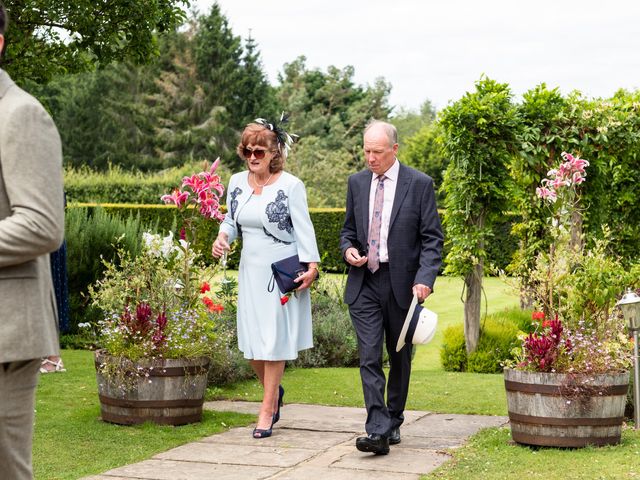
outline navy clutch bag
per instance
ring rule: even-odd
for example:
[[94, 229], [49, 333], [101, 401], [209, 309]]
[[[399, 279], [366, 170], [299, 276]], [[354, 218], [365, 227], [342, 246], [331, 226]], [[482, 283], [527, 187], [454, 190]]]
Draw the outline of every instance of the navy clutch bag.
[[307, 271], [308, 264], [299, 262], [298, 254], [273, 263], [271, 264], [272, 274], [268, 287], [268, 291], [272, 292], [275, 286], [274, 284], [277, 284], [280, 291], [284, 294], [296, 289], [300, 286], [300, 282], [293, 282], [299, 275]]

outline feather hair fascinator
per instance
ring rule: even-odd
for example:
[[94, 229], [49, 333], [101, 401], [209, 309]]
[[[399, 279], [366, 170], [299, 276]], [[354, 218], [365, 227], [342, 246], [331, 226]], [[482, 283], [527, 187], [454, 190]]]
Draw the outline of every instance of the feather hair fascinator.
[[255, 118], [254, 123], [262, 125], [275, 133], [277, 138], [278, 147], [283, 155], [286, 157], [292, 145], [299, 139], [298, 135], [289, 133], [284, 129], [283, 125], [288, 123], [289, 115], [282, 112], [279, 122], [270, 122], [263, 118]]

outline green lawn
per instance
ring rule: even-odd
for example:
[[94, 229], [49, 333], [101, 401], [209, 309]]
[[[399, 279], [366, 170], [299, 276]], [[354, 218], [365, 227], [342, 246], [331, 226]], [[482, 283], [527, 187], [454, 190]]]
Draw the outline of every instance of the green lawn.
[[220, 432], [229, 427], [248, 424], [254, 420], [254, 416], [229, 413], [205, 412], [203, 423], [179, 427], [161, 426], [147, 424], [139, 426], [125, 427], [105, 423], [99, 420], [99, 406], [92, 352], [67, 350], [62, 354], [68, 372], [42, 375], [38, 389], [36, 403], [36, 421], [33, 453], [35, 479], [40, 480], [76, 479], [92, 474], [96, 474], [118, 466], [136, 462], [173, 447]]
[[[455, 278], [442, 277], [437, 280], [434, 293], [424, 305], [439, 314], [438, 330], [434, 339], [430, 344], [418, 347], [413, 365], [409, 398], [406, 408], [451, 413], [468, 413], [498, 415], [506, 415], [506, 399], [502, 375], [448, 373], [440, 366], [439, 349], [445, 327], [463, 322], [461, 300], [462, 280]], [[286, 389], [286, 401], [292, 402], [334, 405], [363, 406], [362, 392], [358, 370], [353, 368], [328, 368], [324, 369], [287, 369], [283, 383]], [[517, 305], [519, 300], [513, 290], [497, 278], [485, 278], [484, 286], [488, 303], [487, 309], [489, 313]], [[251, 380], [212, 391], [212, 398], [223, 398], [257, 400], [261, 399], [261, 389], [257, 381]]]
[[531, 448], [512, 443], [509, 428], [485, 429], [473, 437], [467, 446], [453, 451], [454, 459], [422, 479], [459, 480], [495, 480], [532, 479], [549, 480], [553, 479], [574, 480], [591, 480], [636, 479], [640, 478], [640, 433], [629, 428], [623, 431], [622, 443], [616, 446], [575, 449]]
[[[42, 376], [37, 394], [36, 425], [34, 440], [34, 467], [36, 480], [75, 479], [148, 458], [154, 454], [234, 426], [247, 425], [255, 420], [253, 416], [225, 413], [206, 412], [202, 424], [179, 427], [148, 425], [125, 427], [103, 423], [99, 419], [99, 408], [92, 353], [84, 351], [64, 351], [62, 355], [69, 372]], [[640, 479], [640, 434], [628, 429], [623, 433], [623, 445], [598, 449], [565, 450], [557, 449], [532, 449], [511, 444], [508, 429], [488, 429], [475, 436], [467, 447], [451, 451], [455, 459], [426, 478], [457, 479], [565, 478], [570, 479]], [[408, 408], [450, 413], [469, 413], [506, 415], [506, 402], [502, 376], [443, 372], [439, 360], [439, 346], [445, 326], [462, 322], [461, 279], [438, 278], [436, 292], [427, 302], [427, 306], [439, 314], [438, 332], [432, 344], [416, 349]], [[363, 406], [359, 374], [356, 368], [333, 368], [329, 369], [288, 369], [284, 379], [287, 402], [315, 403], [331, 405]], [[517, 304], [517, 296], [498, 279], [491, 278], [484, 281], [489, 313]], [[222, 398], [259, 400], [261, 392], [256, 381], [247, 381], [233, 385], [210, 389], [207, 398]]]

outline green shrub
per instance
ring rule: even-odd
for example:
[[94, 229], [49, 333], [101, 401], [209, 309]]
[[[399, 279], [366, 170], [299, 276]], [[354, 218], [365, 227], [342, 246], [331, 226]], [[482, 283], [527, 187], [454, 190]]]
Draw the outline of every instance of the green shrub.
[[518, 309], [511, 309], [495, 313], [483, 319], [477, 350], [467, 355], [464, 339], [463, 325], [450, 326], [445, 330], [443, 344], [440, 352], [443, 368], [447, 371], [465, 371], [479, 373], [498, 373], [502, 371], [502, 365], [504, 361], [513, 359], [511, 351], [520, 344], [518, 334], [522, 331], [531, 331], [531, 312]]
[[466, 371], [467, 356], [466, 351], [463, 327], [458, 325], [450, 326], [444, 330], [442, 346], [440, 352], [441, 363], [445, 371]]
[[84, 322], [95, 322], [99, 317], [99, 312], [89, 304], [89, 299], [87, 295], [87, 287], [95, 282], [101, 276], [104, 269], [103, 260], [111, 261], [115, 258], [116, 252], [115, 244], [118, 240], [125, 248], [134, 255], [140, 250], [142, 232], [146, 230], [139, 216], [128, 215], [125, 219], [111, 215], [101, 208], [67, 208], [66, 219], [67, 262], [69, 285], [70, 319], [70, 333], [78, 333], [77, 324]]
[[312, 293], [313, 342], [315, 347], [300, 352], [299, 357], [292, 364], [297, 367], [353, 367], [359, 364], [357, 341], [355, 331], [352, 325], [347, 307], [342, 300], [342, 284], [335, 284], [331, 279], [322, 277]]

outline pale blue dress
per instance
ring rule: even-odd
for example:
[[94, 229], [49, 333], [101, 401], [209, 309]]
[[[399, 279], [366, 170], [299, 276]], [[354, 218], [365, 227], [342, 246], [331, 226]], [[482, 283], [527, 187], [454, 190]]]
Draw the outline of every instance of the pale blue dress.
[[[290, 188], [293, 176], [288, 175], [283, 179], [263, 188], [262, 195], [254, 195], [247, 191], [248, 184], [244, 178], [233, 178], [228, 191], [230, 195], [229, 200], [239, 198], [241, 202], [236, 202], [230, 209], [233, 214], [228, 214], [222, 229], [234, 237], [235, 233], [241, 234], [242, 240], [238, 285], [237, 326], [239, 348], [247, 359], [275, 361], [296, 359], [299, 351], [310, 348], [313, 344], [310, 292], [308, 288], [291, 295], [285, 306], [281, 304], [281, 293], [276, 285], [270, 293], [268, 289], [271, 278], [271, 263], [296, 254], [300, 256], [302, 261], [319, 261], [315, 238], [308, 239], [308, 230], [313, 236], [313, 227], [308, 216], [305, 198], [296, 198], [302, 182]], [[293, 237], [305, 231], [304, 247], [296, 241], [284, 241], [270, 234], [265, 228], [264, 214], [265, 204], [276, 198], [283, 189], [295, 197], [284, 202], [294, 215], [291, 219], [293, 226], [298, 222], [299, 228], [293, 230]], [[242, 198], [231, 194], [238, 184], [243, 193]], [[313, 251], [308, 259], [301, 258], [307, 254], [307, 247]]]

